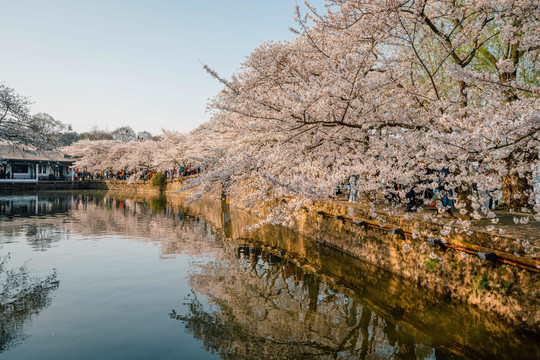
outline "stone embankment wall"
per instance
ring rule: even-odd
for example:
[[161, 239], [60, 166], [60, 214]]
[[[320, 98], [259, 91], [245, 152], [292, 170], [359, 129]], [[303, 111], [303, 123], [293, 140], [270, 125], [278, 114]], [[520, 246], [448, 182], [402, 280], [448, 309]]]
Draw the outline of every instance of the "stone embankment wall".
[[14, 182], [12, 183], [8, 182], [4, 182], [0, 183], [0, 192], [5, 193], [19, 192], [38, 191], [72, 190], [84, 190], [92, 188], [93, 189], [101, 188], [102, 189], [107, 189], [107, 186], [97, 187], [98, 184], [90, 184], [89, 182], [81, 181], [72, 182], [58, 181], [43, 181], [39, 182], [30, 183]]
[[399, 234], [392, 234], [388, 231], [364, 226], [359, 226], [354, 223], [319, 215], [314, 211], [321, 211], [332, 214], [347, 214], [347, 207], [329, 202], [319, 202], [309, 211], [304, 212], [294, 227], [294, 230], [317, 241], [411, 280], [424, 287], [432, 289], [450, 299], [456, 299], [473, 304], [481, 309], [495, 313], [515, 324], [521, 325], [535, 332], [540, 332], [540, 310], [537, 303], [540, 298], [540, 273], [501, 263], [481, 260], [475, 255], [438, 245], [433, 246], [424, 241]]

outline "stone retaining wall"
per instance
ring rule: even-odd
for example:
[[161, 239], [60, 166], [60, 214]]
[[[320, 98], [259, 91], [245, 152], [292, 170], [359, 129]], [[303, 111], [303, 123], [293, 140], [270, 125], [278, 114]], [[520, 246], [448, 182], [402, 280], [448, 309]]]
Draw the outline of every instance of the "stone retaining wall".
[[[476, 305], [480, 309], [495, 313], [515, 324], [521, 325], [535, 332], [540, 332], [540, 310], [537, 305], [540, 294], [540, 274], [516, 267], [489, 261], [483, 261], [473, 255], [438, 246], [432, 246], [423, 241], [406, 237], [402, 235], [393, 235], [388, 231], [359, 226], [352, 223], [321, 216], [310, 210], [303, 214], [295, 226], [294, 230], [317, 241], [411, 280], [424, 287], [432, 289], [447, 297]], [[336, 211], [335, 205], [318, 203], [317, 209], [321, 211]]]

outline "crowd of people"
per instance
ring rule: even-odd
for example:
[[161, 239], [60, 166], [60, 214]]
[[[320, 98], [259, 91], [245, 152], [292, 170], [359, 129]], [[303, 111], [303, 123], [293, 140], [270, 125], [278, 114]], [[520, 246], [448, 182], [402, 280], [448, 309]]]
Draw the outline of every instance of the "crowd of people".
[[[448, 180], [450, 173], [446, 167], [439, 170], [425, 169], [425, 179], [409, 185], [405, 185], [393, 182], [384, 185], [384, 197], [387, 202], [394, 205], [406, 204], [406, 212], [413, 212], [425, 206], [444, 209], [449, 215], [453, 215], [453, 209], [455, 209], [455, 201], [457, 194], [457, 189], [453, 189]], [[493, 209], [498, 205], [500, 198], [500, 189], [480, 190], [473, 183], [472, 191], [478, 198], [482, 198], [484, 205], [487, 209]], [[348, 201], [353, 203], [357, 202], [358, 192], [358, 176], [354, 175], [349, 178], [348, 184], [343, 187], [348, 193]], [[488, 171], [486, 164], [480, 161], [477, 166], [483, 171]], [[337, 196], [346, 194], [338, 187], [336, 193]], [[432, 186], [435, 182], [436, 186]]]
[[[85, 169], [75, 169], [74, 180], [76, 181], [99, 180], [128, 180], [134, 177], [138, 180], [142, 180], [146, 181], [151, 179], [154, 174], [158, 172], [154, 170], [142, 171], [143, 172], [127, 171], [112, 171], [90, 172]], [[201, 171], [200, 167], [181, 167], [177, 169], [171, 169], [163, 171], [166, 178], [170, 180], [199, 174]]]

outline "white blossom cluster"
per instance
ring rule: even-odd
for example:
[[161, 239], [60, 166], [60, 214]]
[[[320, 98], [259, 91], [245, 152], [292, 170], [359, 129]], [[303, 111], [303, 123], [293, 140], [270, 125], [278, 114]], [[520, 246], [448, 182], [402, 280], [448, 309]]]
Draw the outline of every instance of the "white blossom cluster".
[[139, 174], [149, 171], [164, 171], [174, 169], [178, 170], [182, 167], [187, 168], [194, 165], [186, 155], [184, 146], [187, 136], [178, 132], [163, 130], [159, 140], [140, 140], [124, 142], [117, 142], [113, 140], [81, 140], [62, 150], [76, 158], [75, 167], [91, 173], [111, 172], [131, 172]]

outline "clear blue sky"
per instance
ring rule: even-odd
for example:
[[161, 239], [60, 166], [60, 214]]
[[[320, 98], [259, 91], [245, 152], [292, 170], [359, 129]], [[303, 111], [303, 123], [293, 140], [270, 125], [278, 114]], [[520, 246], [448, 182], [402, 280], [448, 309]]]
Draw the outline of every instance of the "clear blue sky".
[[[209, 118], [205, 111], [207, 100], [215, 95], [222, 86], [202, 69], [199, 59], [228, 78], [251, 51], [264, 41], [289, 39], [293, 37], [287, 28], [293, 24], [295, 0], [157, 0], [153, 1], [131, 0], [0, 0], [2, 15], [0, 23], [0, 81], [33, 100], [32, 113], [46, 112], [64, 123], [72, 124], [75, 131], [85, 131], [94, 126], [109, 130], [128, 125], [139, 131], [146, 130], [156, 134], [163, 128], [188, 132]], [[320, 6], [324, 0], [313, 0], [312, 4]]]

